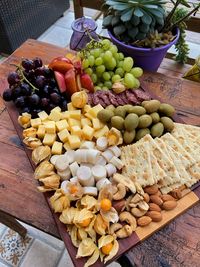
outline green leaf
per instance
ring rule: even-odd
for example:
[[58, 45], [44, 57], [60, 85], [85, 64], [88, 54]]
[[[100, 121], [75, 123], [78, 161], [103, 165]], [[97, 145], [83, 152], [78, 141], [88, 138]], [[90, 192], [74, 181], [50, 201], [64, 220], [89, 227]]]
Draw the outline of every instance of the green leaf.
[[138, 28], [132, 28], [128, 30], [128, 34], [133, 40], [135, 37], [138, 33]]
[[124, 22], [130, 21], [133, 13], [133, 9], [128, 9], [128, 11], [126, 11], [123, 15], [122, 13], [121, 20]]
[[138, 17], [142, 17], [144, 14], [140, 8], [136, 8], [134, 11], [134, 15]]
[[144, 16], [141, 17], [142, 22], [148, 25], [151, 24], [152, 20], [152, 17], [145, 12], [143, 10]]
[[113, 33], [114, 31], [115, 36], [118, 36], [122, 34], [126, 31], [126, 27], [125, 26], [121, 24], [122, 25], [115, 26], [113, 29]]
[[131, 22], [133, 26], [137, 26], [140, 22], [140, 18], [136, 16], [132, 16], [131, 21]]
[[114, 27], [115, 26], [120, 22], [120, 17], [118, 16], [114, 16], [112, 19], [111, 25]]
[[106, 28], [111, 25], [112, 20], [113, 16], [114, 15], [109, 15], [107, 16], [103, 19], [103, 21], [102, 26]]
[[149, 10], [149, 12], [153, 14], [155, 16], [161, 18], [163, 18], [163, 15], [160, 11], [156, 10]]

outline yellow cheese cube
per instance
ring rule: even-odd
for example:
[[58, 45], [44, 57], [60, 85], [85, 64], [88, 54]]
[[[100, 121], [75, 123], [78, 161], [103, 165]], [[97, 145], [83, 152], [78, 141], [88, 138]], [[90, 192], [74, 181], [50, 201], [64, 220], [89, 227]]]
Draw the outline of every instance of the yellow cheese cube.
[[36, 119], [31, 119], [31, 126], [35, 128], [36, 128], [40, 127], [38, 126], [41, 125], [41, 123], [42, 123], [40, 118], [34, 118]]
[[96, 118], [99, 111], [103, 110], [104, 108], [99, 104], [95, 106], [88, 111], [89, 114], [94, 118]]
[[91, 114], [87, 112], [88, 113], [86, 113], [83, 115], [91, 120], [94, 118]]
[[100, 129], [105, 125], [103, 124], [102, 123], [98, 118], [93, 118], [92, 120], [93, 128], [96, 130]]
[[68, 136], [70, 135], [67, 129], [64, 129], [58, 133], [58, 136], [60, 140], [64, 143], [68, 140]]
[[91, 106], [89, 105], [85, 105], [83, 109], [82, 108], [83, 113], [87, 113], [91, 108]]
[[51, 152], [53, 153], [51, 154], [61, 155], [62, 154], [62, 150], [63, 144], [61, 142], [55, 141], [53, 144]]
[[37, 134], [38, 138], [42, 138], [40, 139], [44, 138], [45, 132], [45, 126], [43, 125], [39, 125], [37, 132]]
[[94, 132], [94, 129], [91, 127], [87, 125], [85, 125], [82, 130], [83, 136], [86, 140], [92, 140]]
[[68, 138], [69, 144], [71, 149], [76, 149], [80, 147], [81, 142], [79, 137], [75, 135], [70, 135]]
[[77, 109], [72, 105], [72, 103], [71, 102], [67, 104], [67, 107], [68, 111], [72, 111]]
[[81, 119], [81, 110], [73, 110], [69, 112], [70, 114], [70, 118], [76, 119], [79, 120]]
[[71, 133], [72, 135], [76, 135], [80, 137], [82, 136], [82, 131], [80, 127], [78, 126], [72, 126], [71, 129]]
[[62, 113], [60, 111], [56, 110], [52, 110], [48, 118], [50, 120], [55, 121], [55, 122], [60, 120], [62, 116]]
[[48, 118], [48, 114], [44, 111], [42, 111], [38, 113], [38, 117], [42, 120], [40, 121], [44, 121]]
[[56, 112], [54, 111], [58, 112], [61, 112], [61, 108], [58, 106], [56, 107], [55, 108], [50, 111], [52, 112]]
[[70, 118], [70, 111], [65, 111], [61, 113], [63, 114], [62, 115], [61, 119], [66, 119], [66, 120]]
[[95, 130], [94, 136], [96, 139], [100, 137], [105, 136], [108, 134], [109, 130], [108, 126], [105, 125], [104, 127], [96, 131]]
[[83, 128], [85, 125], [92, 126], [92, 123], [90, 119], [88, 118], [82, 118], [81, 121], [81, 127]]
[[81, 122], [78, 120], [71, 118], [68, 120], [68, 122], [71, 130], [71, 127], [76, 126], [82, 127], [81, 126]]
[[61, 120], [56, 122], [56, 128], [58, 132], [59, 130], [59, 132], [63, 130], [64, 129], [68, 129], [69, 127], [69, 125], [66, 120]]
[[68, 142], [65, 142], [63, 146], [66, 151], [71, 150], [71, 148]]
[[56, 133], [56, 126], [54, 121], [49, 121], [45, 122], [44, 126], [45, 124], [45, 129], [46, 133], [52, 134]]
[[56, 136], [57, 138], [56, 134], [52, 134], [46, 133], [43, 140], [43, 144], [45, 145], [52, 146], [55, 141], [56, 141]]

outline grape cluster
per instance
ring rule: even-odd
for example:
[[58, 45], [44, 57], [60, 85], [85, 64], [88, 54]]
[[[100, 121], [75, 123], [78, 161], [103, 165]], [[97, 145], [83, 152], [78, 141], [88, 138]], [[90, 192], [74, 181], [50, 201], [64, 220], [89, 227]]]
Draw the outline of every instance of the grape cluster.
[[102, 40], [98, 41], [98, 45], [93, 45], [95, 41], [92, 41], [93, 48], [92, 49], [90, 42], [86, 47], [85, 51], [79, 52], [79, 56], [81, 57], [82, 61], [82, 66], [85, 72], [89, 74], [91, 77], [95, 86], [95, 90], [106, 90], [111, 89], [113, 84], [120, 81], [124, 84], [126, 88], [137, 88], [141, 85], [138, 79], [143, 73], [143, 70], [138, 67], [133, 67], [134, 63], [133, 59], [130, 57], [124, 57], [123, 53], [119, 52], [117, 46], [113, 45], [107, 38]]
[[16, 66], [16, 70], [8, 74], [7, 80], [9, 84], [9, 88], [3, 92], [3, 99], [6, 101], [13, 101], [15, 105], [18, 109], [20, 114], [26, 112], [31, 113], [32, 117], [36, 117], [38, 112], [45, 110], [48, 114], [55, 106], [61, 106], [62, 110], [66, 110], [67, 102], [66, 95], [61, 94], [60, 90], [58, 89], [56, 80], [54, 78], [54, 74], [52, 70], [44, 66], [42, 60], [37, 57], [32, 60], [28, 59], [22, 59], [21, 64]]

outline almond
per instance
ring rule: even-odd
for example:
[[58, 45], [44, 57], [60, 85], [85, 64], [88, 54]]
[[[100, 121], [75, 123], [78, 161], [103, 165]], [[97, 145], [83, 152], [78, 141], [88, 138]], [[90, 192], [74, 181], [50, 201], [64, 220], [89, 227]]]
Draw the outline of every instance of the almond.
[[148, 216], [153, 220], [151, 221], [158, 222], [162, 220], [162, 216], [161, 212], [155, 211], [149, 211], [145, 214]]
[[177, 206], [177, 202], [174, 200], [170, 200], [165, 202], [164, 202], [162, 206], [163, 209], [169, 211], [167, 210], [172, 210], [173, 209]]
[[159, 196], [155, 195], [150, 195], [150, 201], [158, 205], [159, 206], [161, 206], [163, 203], [163, 201]]
[[149, 195], [146, 193], [144, 193], [143, 197], [145, 202], [148, 203], [149, 203], [150, 199]]
[[149, 210], [152, 211], [156, 211], [160, 212], [161, 210], [161, 209], [157, 204], [153, 203], [149, 203]]
[[134, 215], [136, 217], [142, 217], [144, 215], [146, 215], [144, 214], [148, 211], [137, 209], [139, 208], [132, 208], [131, 211], [132, 215]]
[[137, 223], [138, 225], [143, 227], [146, 226], [152, 222], [152, 219], [148, 216], [144, 216], [140, 217], [137, 221]]
[[153, 184], [155, 185], [145, 187], [144, 190], [144, 192], [149, 194], [150, 195], [156, 194], [158, 192], [158, 188], [157, 184]]
[[171, 191], [170, 194], [171, 195], [176, 199], [181, 199], [182, 198], [182, 194], [180, 189], [175, 189]]
[[162, 196], [161, 194], [161, 198], [165, 203], [165, 201], [174, 200], [175, 200], [174, 197], [168, 194], [163, 194]]
[[113, 206], [118, 212], [118, 213], [122, 211], [123, 209], [124, 211], [125, 205], [125, 200], [123, 199], [121, 200], [115, 201], [113, 202]]
[[158, 190], [157, 193], [153, 194], [159, 196], [159, 198], [162, 194], [160, 190]]

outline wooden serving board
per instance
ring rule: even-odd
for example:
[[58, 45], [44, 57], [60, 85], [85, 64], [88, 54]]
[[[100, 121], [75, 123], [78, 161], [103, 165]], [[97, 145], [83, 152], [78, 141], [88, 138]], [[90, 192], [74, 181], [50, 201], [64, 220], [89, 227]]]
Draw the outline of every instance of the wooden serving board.
[[[180, 89], [183, 93], [183, 99], [185, 96], [185, 101], [181, 101], [185, 103], [187, 102], [187, 92], [189, 95], [189, 90], [187, 90], [187, 81], [183, 83], [181, 79], [173, 83], [173, 78], [170, 78], [170, 82], [174, 85], [174, 90], [169, 90], [166, 76], [159, 74], [153, 74], [145, 73], [142, 80], [145, 88], [147, 84], [151, 93], [155, 95], [155, 96], [168, 102], [175, 106], [179, 112], [180, 117], [186, 122], [194, 123], [192, 124], [200, 125], [200, 110], [190, 108], [187, 104], [179, 106], [180, 100], [180, 94], [179, 96]], [[198, 202], [200, 197], [200, 187], [195, 187], [193, 192], [191, 192], [179, 201], [176, 209], [168, 212], [163, 211], [163, 220], [159, 223], [152, 223], [148, 226], [144, 228], [138, 227], [137, 231], [128, 238], [119, 241], [120, 248], [116, 256], [111, 260], [114, 260], [134, 246], [150, 236], [179, 215], [181, 214]], [[25, 57], [36, 56], [45, 57], [45, 64], [51, 58], [59, 55], [63, 55], [67, 52], [54, 46], [47, 45], [50, 50], [46, 50], [46, 45], [32, 40], [25, 43], [24, 48], [26, 49], [16, 51], [15, 56], [11, 56], [8, 60], [7, 64], [12, 63], [18, 63], [20, 57], [24, 56]], [[75, 266], [83, 266], [86, 260], [84, 259], [76, 259], [77, 249], [72, 244], [69, 236], [66, 230], [66, 226], [59, 221], [58, 215], [53, 212], [52, 213], [55, 220], [61, 237], [65, 243], [73, 262]], [[17, 121], [18, 114], [13, 104], [7, 103], [6, 104], [7, 109], [20, 139], [22, 140], [22, 129]], [[25, 150], [32, 166], [34, 171], [35, 167], [31, 159], [31, 151], [25, 147]], [[198, 92], [199, 87], [195, 85], [193, 87], [193, 92], [197, 92], [196, 99], [197, 97], [197, 104], [200, 99], [200, 95]], [[45, 197], [49, 204], [50, 193], [44, 193]], [[0, 74], [4, 73], [5, 76], [8, 71], [9, 67], [6, 66], [7, 70], [0, 70]], [[94, 266], [104, 266], [99, 260]], [[161, 91], [159, 87], [160, 81], [162, 85]], [[6, 82], [2, 80], [1, 82], [6, 86]], [[188, 82], [188, 88], [192, 83]], [[44, 55], [49, 52], [48, 56]]]

